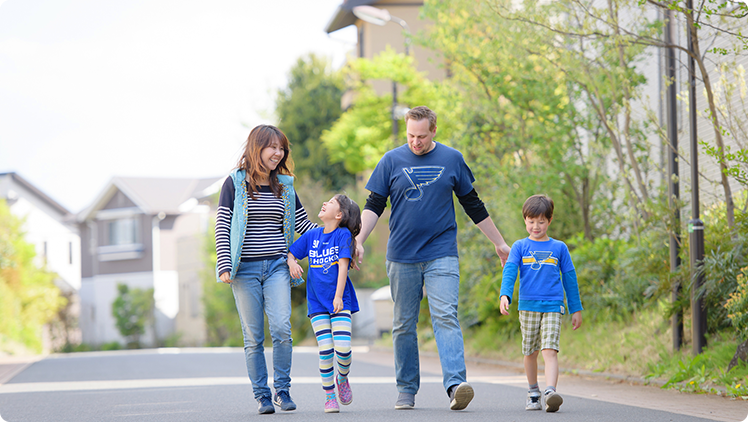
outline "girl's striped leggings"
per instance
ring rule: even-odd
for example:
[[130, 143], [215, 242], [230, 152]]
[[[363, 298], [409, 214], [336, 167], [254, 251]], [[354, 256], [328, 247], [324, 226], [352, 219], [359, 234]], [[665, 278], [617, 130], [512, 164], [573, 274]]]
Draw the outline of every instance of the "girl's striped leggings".
[[319, 349], [319, 367], [324, 391], [334, 390], [334, 381], [335, 369], [333, 360], [337, 356], [338, 375], [342, 378], [348, 377], [351, 363], [351, 311], [344, 310], [335, 314], [319, 314], [311, 316], [311, 322], [317, 341]]

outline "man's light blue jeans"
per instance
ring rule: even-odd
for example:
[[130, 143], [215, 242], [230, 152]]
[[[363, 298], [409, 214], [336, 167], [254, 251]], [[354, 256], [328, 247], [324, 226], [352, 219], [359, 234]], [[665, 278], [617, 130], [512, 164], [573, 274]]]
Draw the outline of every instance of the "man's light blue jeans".
[[411, 264], [386, 261], [386, 267], [394, 303], [393, 338], [397, 386], [398, 392], [414, 394], [418, 392], [420, 384], [420, 374], [417, 333], [417, 325], [424, 285], [426, 290], [431, 317], [443, 374], [443, 383], [445, 390], [466, 381], [466, 370], [464, 358], [464, 343], [457, 312], [459, 291], [459, 261], [457, 257], [451, 256], [420, 263]]
[[243, 332], [246, 364], [255, 399], [263, 397], [273, 397], [267, 383], [268, 374], [263, 345], [265, 339], [263, 310], [267, 316], [273, 347], [274, 388], [276, 392], [289, 391], [292, 356], [290, 276], [285, 256], [277, 259], [241, 263], [235, 278], [231, 284], [233, 293]]

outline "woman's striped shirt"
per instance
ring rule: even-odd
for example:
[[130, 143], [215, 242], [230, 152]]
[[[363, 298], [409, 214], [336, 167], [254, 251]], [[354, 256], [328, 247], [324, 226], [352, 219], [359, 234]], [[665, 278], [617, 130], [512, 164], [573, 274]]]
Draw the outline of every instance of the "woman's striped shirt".
[[[258, 186], [259, 192], [255, 192], [255, 199], [248, 198], [247, 205], [247, 225], [241, 255], [241, 261], [252, 261], [266, 259], [288, 253], [283, 232], [284, 200], [275, 196], [269, 186]], [[217, 213], [215, 234], [217, 257], [217, 262], [219, 273], [230, 272], [232, 266], [230, 252], [230, 229], [233, 212], [235, 191], [233, 179], [229, 176], [222, 186]], [[311, 229], [318, 225], [310, 221], [297, 195], [296, 196], [295, 231], [302, 234]]]

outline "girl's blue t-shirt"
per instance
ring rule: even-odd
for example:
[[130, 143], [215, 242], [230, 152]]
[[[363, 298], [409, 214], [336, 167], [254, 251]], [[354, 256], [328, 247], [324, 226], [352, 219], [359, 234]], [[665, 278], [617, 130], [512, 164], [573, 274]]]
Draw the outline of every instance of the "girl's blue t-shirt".
[[[308, 273], [306, 285], [307, 294], [308, 316], [321, 313], [334, 313], [333, 301], [337, 287], [339, 268], [339, 259], [344, 258], [352, 259], [351, 244], [352, 238], [349, 229], [339, 227], [329, 233], [324, 233], [324, 227], [319, 227], [308, 231], [292, 244], [289, 250], [297, 259], [303, 259], [308, 257]], [[350, 277], [347, 278], [343, 296], [344, 310], [348, 310], [352, 313], [359, 311], [358, 301]]]

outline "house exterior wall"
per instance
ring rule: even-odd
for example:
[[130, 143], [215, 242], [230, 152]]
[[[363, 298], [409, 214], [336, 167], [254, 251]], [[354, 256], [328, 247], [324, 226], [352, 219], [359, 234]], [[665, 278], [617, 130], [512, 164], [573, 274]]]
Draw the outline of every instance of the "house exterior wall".
[[[405, 38], [403, 29], [398, 23], [390, 22], [383, 26], [376, 25], [358, 20], [357, 24], [359, 45], [355, 48], [359, 58], [372, 58], [389, 47], [400, 53], [405, 53]], [[405, 2], [393, 0], [383, 0], [371, 5], [375, 7], [388, 10], [391, 15], [403, 19], [407, 24], [412, 34], [416, 34], [427, 29], [433, 23], [419, 18], [420, 8], [423, 2]], [[416, 60], [418, 71], [425, 72], [430, 80], [442, 80], [447, 76], [441, 61], [433, 51], [411, 44], [410, 53]], [[378, 95], [392, 93], [392, 82], [387, 80], [373, 80], [372, 85]], [[399, 93], [402, 88], [398, 87]]]
[[65, 285], [60, 288], [79, 290], [81, 283], [80, 256], [80, 237], [76, 225], [67, 222], [68, 215], [61, 212], [24, 186], [16, 182], [11, 174], [0, 176], [0, 198], [6, 199], [12, 214], [24, 220], [25, 240], [34, 245], [36, 253], [35, 264], [41, 267], [45, 267], [58, 275], [58, 281], [63, 281]]

